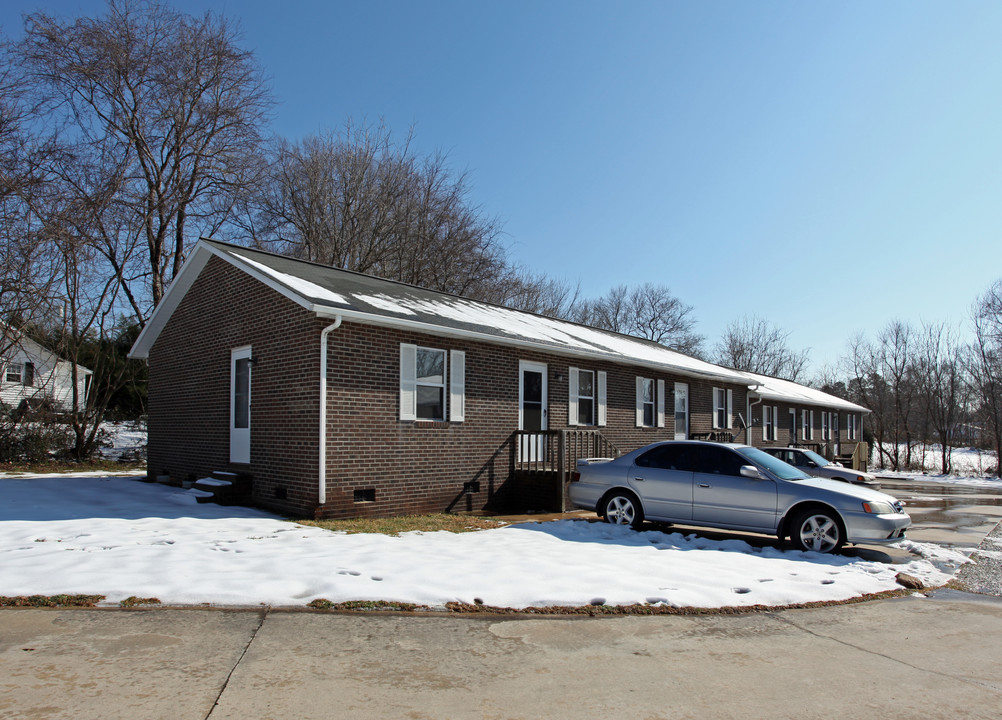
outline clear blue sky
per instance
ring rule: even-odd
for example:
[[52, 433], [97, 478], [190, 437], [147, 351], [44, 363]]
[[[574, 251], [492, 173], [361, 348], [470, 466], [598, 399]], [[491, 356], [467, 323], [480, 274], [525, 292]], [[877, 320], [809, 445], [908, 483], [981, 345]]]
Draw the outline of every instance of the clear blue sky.
[[[891, 319], [964, 321], [973, 299], [1002, 273], [1002, 3], [992, 1], [678, 2], [306, 2], [177, 0], [173, 6], [196, 13], [210, 8], [240, 21], [246, 42], [268, 74], [279, 102], [273, 130], [291, 139], [343, 123], [346, 118], [384, 120], [401, 137], [414, 125], [420, 151], [446, 150], [454, 168], [471, 172], [474, 202], [502, 218], [513, 258], [599, 296], [618, 283], [663, 282], [694, 308], [699, 330], [713, 343], [730, 321], [752, 312], [792, 332], [791, 346], [811, 348], [815, 367], [837, 358], [854, 332], [873, 333]], [[98, 0], [22, 0], [3, 4], [0, 21], [7, 35], [19, 35], [19, 12], [44, 8], [58, 15], [97, 14], [104, 6]]]

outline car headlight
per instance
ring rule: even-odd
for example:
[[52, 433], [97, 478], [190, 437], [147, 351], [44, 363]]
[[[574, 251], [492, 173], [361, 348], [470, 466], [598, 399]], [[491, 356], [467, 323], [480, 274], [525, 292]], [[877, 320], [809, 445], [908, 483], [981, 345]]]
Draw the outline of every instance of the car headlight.
[[878, 501], [869, 501], [861, 503], [865, 513], [873, 514], [893, 514], [896, 512], [890, 503]]

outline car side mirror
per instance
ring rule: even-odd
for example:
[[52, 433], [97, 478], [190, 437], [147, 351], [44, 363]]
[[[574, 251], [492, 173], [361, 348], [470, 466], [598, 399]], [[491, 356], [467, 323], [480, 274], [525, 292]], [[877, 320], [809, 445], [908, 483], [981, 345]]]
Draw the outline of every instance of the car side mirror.
[[818, 466], [816, 462], [812, 460], [807, 460], [806, 462], [806, 466], [814, 468]]
[[764, 477], [757, 467], [750, 465], [744, 465], [740, 467], [740, 476], [753, 479], [764, 479]]

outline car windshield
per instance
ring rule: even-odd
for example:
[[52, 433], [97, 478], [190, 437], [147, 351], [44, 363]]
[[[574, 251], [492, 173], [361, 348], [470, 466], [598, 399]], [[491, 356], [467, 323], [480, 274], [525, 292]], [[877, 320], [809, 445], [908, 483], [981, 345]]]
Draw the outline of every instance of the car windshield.
[[738, 453], [755, 465], [764, 468], [781, 479], [788, 480], [796, 480], [809, 479], [809, 476], [796, 468], [771, 455], [756, 448], [746, 447], [734, 448]]
[[830, 464], [828, 460], [819, 454], [809, 450], [802, 450], [803, 454], [809, 459], [815, 462], [818, 467], [824, 467]]

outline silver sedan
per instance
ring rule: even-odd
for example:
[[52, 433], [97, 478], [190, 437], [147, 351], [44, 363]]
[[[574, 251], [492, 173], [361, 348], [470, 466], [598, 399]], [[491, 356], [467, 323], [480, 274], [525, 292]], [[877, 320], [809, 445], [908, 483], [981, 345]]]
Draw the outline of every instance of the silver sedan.
[[896, 498], [875, 490], [828, 479], [814, 478], [760, 450], [748, 446], [689, 441], [673, 441], [646, 446], [615, 459], [591, 459], [580, 461], [569, 488], [569, 497], [575, 506], [596, 511], [609, 522], [637, 527], [645, 520], [757, 532], [790, 538], [798, 549], [828, 553], [837, 551], [846, 543], [890, 543], [901, 539], [912, 522]]

